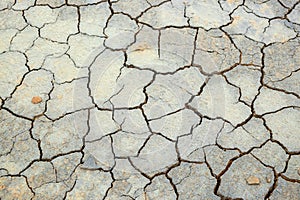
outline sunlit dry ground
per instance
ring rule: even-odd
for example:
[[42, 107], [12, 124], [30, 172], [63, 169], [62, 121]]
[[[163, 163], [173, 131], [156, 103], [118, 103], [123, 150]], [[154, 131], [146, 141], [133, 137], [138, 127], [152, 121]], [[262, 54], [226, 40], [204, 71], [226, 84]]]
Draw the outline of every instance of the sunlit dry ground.
[[245, 199], [300, 200], [300, 192], [300, 0], [165, 0], [1, 0], [0, 6], [0, 200], [7, 200], [55, 200], [65, 199], [84, 200], [174, 200]]

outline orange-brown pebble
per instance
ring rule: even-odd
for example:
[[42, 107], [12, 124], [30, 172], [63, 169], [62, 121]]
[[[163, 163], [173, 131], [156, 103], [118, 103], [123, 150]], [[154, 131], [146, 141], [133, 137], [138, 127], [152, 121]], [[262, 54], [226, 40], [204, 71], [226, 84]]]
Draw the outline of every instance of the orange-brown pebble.
[[260, 183], [260, 182], [259, 178], [258, 178], [254, 176], [250, 176], [247, 180], [248, 185], [259, 185]]
[[33, 104], [37, 104], [41, 102], [42, 102], [42, 98], [38, 96], [34, 96], [31, 101]]

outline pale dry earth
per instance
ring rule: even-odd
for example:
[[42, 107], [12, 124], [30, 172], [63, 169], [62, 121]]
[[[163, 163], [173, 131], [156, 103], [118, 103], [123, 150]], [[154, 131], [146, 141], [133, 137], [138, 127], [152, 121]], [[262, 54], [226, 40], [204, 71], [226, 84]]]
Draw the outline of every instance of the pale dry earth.
[[300, 200], [300, 0], [295, 0], [0, 0], [0, 200], [61, 200], [132, 200], [215, 200], [219, 199], [272, 200]]

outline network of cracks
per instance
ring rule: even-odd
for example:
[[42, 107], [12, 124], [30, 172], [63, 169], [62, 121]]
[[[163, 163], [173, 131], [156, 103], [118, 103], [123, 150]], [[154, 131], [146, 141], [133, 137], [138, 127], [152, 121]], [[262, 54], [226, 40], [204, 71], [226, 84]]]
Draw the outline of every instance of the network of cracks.
[[300, 196], [300, 34], [300, 0], [190, 0], [26, 0], [1, 0], [0, 5], [0, 158], [0, 199], [7, 200], [24, 199], [102, 199], [109, 200], [192, 199], [197, 200], [220, 199], [281, 199], [298, 200]]

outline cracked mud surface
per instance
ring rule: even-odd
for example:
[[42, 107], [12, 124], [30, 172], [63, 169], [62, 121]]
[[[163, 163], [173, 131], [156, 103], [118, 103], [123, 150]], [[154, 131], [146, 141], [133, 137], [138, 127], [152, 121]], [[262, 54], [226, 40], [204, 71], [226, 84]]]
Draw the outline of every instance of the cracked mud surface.
[[300, 200], [300, 12], [300, 0], [294, 0], [190, 0], [7, 0], [2, 0], [0, 6], [0, 200], [28, 199], [125, 200], [179, 199], [184, 200], [241, 199]]

